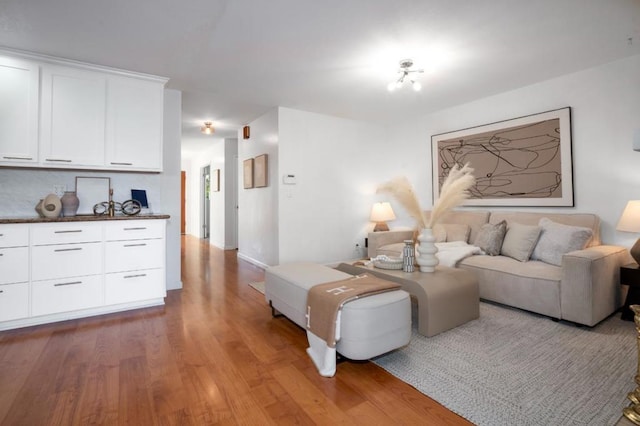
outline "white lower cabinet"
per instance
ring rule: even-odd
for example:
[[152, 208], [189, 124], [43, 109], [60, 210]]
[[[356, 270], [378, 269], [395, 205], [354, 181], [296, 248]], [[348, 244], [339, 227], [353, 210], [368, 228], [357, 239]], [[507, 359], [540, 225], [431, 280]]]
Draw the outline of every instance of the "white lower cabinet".
[[18, 224], [0, 225], [0, 330], [8, 329], [124, 310], [163, 304], [166, 293], [165, 260], [165, 245], [166, 219], [132, 219], [128, 220]]
[[0, 285], [0, 321], [8, 321], [27, 317], [29, 313], [29, 282], [24, 282], [22, 283]]
[[105, 303], [110, 304], [117, 304], [149, 299], [165, 297], [166, 293], [164, 282], [164, 269], [152, 269], [146, 270], [129, 272], [113, 273], [107, 274], [105, 278]]
[[53, 280], [41, 281], [32, 283], [32, 315], [37, 316], [91, 308], [103, 305], [102, 284], [103, 278], [100, 274], [95, 276], [68, 278]]

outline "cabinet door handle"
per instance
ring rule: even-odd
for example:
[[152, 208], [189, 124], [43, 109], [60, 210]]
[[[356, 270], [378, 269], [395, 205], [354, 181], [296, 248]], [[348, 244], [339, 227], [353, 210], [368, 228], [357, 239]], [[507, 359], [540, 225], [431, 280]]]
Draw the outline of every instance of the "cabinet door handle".
[[79, 251], [83, 249], [81, 248], [69, 248], [65, 249], [55, 249], [54, 252], [62, 252], [75, 251]]
[[138, 244], [126, 244], [122, 246], [125, 247], [132, 247], [141, 246], [145, 246], [148, 244], [144, 243], [140, 243]]
[[57, 162], [64, 162], [71, 163], [72, 161], [73, 160], [65, 159], [55, 159], [47, 158], [46, 161]]
[[133, 165], [133, 163], [127, 162], [110, 162], [111, 165], [125, 165], [129, 166]]
[[4, 254], [2, 253], [0, 253], [0, 257], [4, 256]]
[[28, 157], [12, 156], [3, 156], [4, 159], [17, 160], [30, 160], [34, 159], [32, 157]]
[[129, 275], [122, 277], [126, 279], [129, 278], [145, 277], [147, 275], [145, 274], [137, 274], [133, 275]]
[[82, 281], [73, 281], [75, 282], [58, 283], [54, 284], [55, 287], [62, 286], [75, 285], [82, 284]]
[[0, 293], [4, 293], [4, 290], [0, 290]]
[[144, 227], [131, 227], [129, 228], [124, 228], [125, 231], [138, 230], [145, 230], [148, 228]]
[[83, 231], [81, 230], [63, 230], [59, 231], [55, 231], [53, 232], [57, 234], [64, 233], [79, 233]]

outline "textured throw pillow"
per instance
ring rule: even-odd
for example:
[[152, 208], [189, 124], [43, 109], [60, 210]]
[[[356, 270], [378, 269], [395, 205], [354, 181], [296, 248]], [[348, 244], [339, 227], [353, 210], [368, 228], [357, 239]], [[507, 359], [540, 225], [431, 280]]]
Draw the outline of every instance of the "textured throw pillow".
[[561, 266], [562, 260], [562, 256], [567, 252], [584, 249], [594, 234], [590, 228], [566, 225], [554, 222], [547, 218], [542, 218], [539, 222], [541, 229], [541, 234], [531, 258], [555, 265]]
[[532, 226], [515, 223], [511, 223], [508, 227], [501, 249], [501, 254], [513, 258], [522, 262], [528, 261], [533, 251], [541, 231], [540, 226]]
[[482, 226], [474, 242], [474, 245], [480, 248], [488, 255], [495, 256], [500, 254], [507, 228], [506, 220], [502, 220], [500, 223], [494, 224], [487, 223]]

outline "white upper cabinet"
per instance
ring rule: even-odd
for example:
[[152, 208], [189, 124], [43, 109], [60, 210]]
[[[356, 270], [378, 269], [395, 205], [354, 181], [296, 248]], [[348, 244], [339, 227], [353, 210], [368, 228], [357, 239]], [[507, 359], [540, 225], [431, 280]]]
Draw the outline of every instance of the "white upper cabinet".
[[39, 89], [39, 67], [37, 63], [0, 56], [0, 165], [14, 165], [33, 166], [38, 160], [38, 111]]
[[163, 84], [128, 78], [110, 77], [108, 81], [106, 164], [109, 168], [157, 171], [162, 171], [163, 106]]
[[66, 67], [44, 66], [42, 78], [42, 104], [40, 152], [40, 163], [49, 167], [104, 166], [106, 118], [106, 94], [107, 80], [104, 74], [88, 71], [78, 70]]

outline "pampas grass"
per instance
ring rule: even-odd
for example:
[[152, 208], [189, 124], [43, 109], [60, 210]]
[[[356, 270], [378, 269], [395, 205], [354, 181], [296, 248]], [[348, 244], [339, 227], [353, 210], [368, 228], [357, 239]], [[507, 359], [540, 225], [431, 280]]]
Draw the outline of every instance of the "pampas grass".
[[428, 223], [427, 227], [432, 228], [447, 212], [461, 204], [470, 195], [468, 191], [475, 183], [475, 178], [472, 174], [473, 170], [467, 163], [460, 169], [457, 164], [451, 169], [441, 188], [438, 200], [434, 203]]
[[461, 204], [470, 195], [468, 191], [475, 183], [475, 179], [472, 174], [473, 170], [467, 163], [461, 169], [457, 164], [451, 169], [440, 190], [440, 196], [433, 206], [429, 220], [427, 221], [412, 186], [406, 177], [399, 177], [379, 186], [376, 193], [389, 193], [403, 206], [410, 216], [416, 220], [418, 229], [427, 228], [432, 228], [447, 212]]
[[411, 217], [415, 219], [419, 228], [424, 228], [426, 223], [424, 215], [412, 186], [406, 177], [402, 176], [394, 179], [386, 183], [379, 186], [376, 192], [379, 193], [390, 193], [405, 209]]

